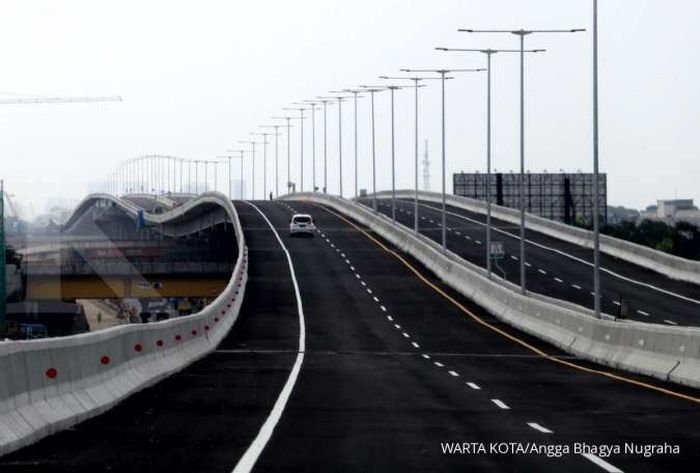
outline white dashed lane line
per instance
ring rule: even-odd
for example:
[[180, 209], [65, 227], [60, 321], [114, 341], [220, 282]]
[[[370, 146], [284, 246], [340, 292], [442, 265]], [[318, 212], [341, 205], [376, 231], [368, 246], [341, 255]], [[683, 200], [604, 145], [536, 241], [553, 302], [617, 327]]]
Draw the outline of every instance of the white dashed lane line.
[[543, 433], [546, 433], [550, 434], [554, 432], [544, 427], [537, 423], [533, 422], [528, 422], [527, 425], [529, 426], [533, 429]]
[[557, 277], [554, 277], [554, 280], [559, 283], [563, 283], [563, 280]]
[[387, 318], [389, 321], [393, 321], [393, 320], [392, 316], [388, 315], [387, 314]]
[[679, 325], [675, 322], [667, 319], [664, 319], [664, 322], [671, 325]]
[[574, 289], [580, 290], [581, 288], [582, 287], [576, 284], [571, 284], [571, 287], [576, 288]]
[[422, 357], [426, 359], [430, 359], [430, 356], [427, 354], [422, 354]]
[[451, 370], [447, 372], [449, 373], [449, 374], [454, 377], [459, 377], [459, 374], [456, 372]]
[[589, 453], [583, 453], [582, 456], [593, 463], [610, 473], [623, 473], [622, 471], [613, 465], [593, 454]]
[[466, 384], [471, 388], [474, 390], [481, 390], [481, 387], [475, 383], [473, 382], [467, 382]]
[[408, 333], [404, 332], [402, 333], [405, 338], [410, 338], [410, 335]]
[[509, 410], [511, 408], [507, 405], [502, 401], [498, 399], [491, 399], [492, 402], [501, 409], [505, 410]]
[[641, 315], [646, 316], [648, 317], [650, 314], [644, 311], [637, 309], [636, 312]]
[[415, 342], [411, 342], [411, 344], [412, 344], [414, 348], [418, 349], [420, 348], [419, 344]]
[[443, 366], [445, 365], [440, 362], [434, 362], [435, 366], [440, 367], [440, 368], [445, 367]]
[[401, 326], [398, 324], [394, 324], [394, 326], [397, 330], [401, 330]]
[[380, 304], [380, 308], [383, 312], [387, 312], [387, 310], [385, 306], [381, 305]]
[[542, 269], [538, 269], [538, 272], [544, 275], [548, 274], [547, 273], [546, 271]]

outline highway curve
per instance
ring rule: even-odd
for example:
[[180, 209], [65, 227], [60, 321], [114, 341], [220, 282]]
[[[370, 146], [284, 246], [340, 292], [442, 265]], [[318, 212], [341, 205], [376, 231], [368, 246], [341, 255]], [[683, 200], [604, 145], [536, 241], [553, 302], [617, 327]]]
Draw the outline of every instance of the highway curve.
[[[360, 227], [317, 205], [295, 202], [255, 202], [263, 215], [247, 203], [237, 203], [250, 252], [250, 279], [241, 317], [218, 351], [154, 387], [137, 394], [108, 413], [0, 459], [1, 472], [38, 471], [232, 471], [235, 466], [254, 466], [254, 471], [619, 471], [695, 471], [700, 455], [696, 448], [700, 435], [694, 427], [700, 419], [700, 392], [617, 373], [618, 380], [601, 373], [615, 373], [576, 359], [500, 323], [467, 300], [443, 286], [421, 266]], [[646, 457], [624, 453], [607, 457], [573, 454], [558, 457], [518, 454], [443, 454], [443, 442], [458, 442], [476, 449], [481, 443], [518, 442], [524, 445], [623, 445], [627, 441], [639, 446], [666, 443], [679, 446], [680, 454]], [[291, 238], [284, 232], [293, 210], [313, 214], [320, 229], [315, 238]], [[282, 245], [288, 249], [294, 279]], [[280, 243], [265, 218], [279, 231]], [[304, 353], [298, 353], [302, 333]]]

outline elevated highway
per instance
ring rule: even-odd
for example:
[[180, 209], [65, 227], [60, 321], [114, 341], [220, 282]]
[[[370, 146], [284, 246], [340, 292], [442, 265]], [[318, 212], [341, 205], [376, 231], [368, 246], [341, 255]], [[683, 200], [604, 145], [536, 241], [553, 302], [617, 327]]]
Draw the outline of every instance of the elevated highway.
[[[1, 471], [188, 471], [447, 471], [694, 471], [698, 458], [700, 392], [593, 365], [510, 328], [439, 281], [418, 262], [355, 222], [321, 205], [293, 202], [236, 203], [250, 254], [249, 282], [237, 324], [212, 354], [155, 386], [134, 395], [105, 414], [0, 459]], [[560, 455], [477, 452], [478, 445], [494, 442], [545, 445], [629, 446], [634, 450], [608, 455], [600, 450]], [[320, 229], [314, 239], [290, 239], [284, 230], [293, 211], [313, 214]], [[679, 451], [645, 457], [639, 450], [667, 443]], [[447, 441], [470, 446], [470, 453], [443, 453]]]
[[[700, 285], [675, 279], [629, 261], [603, 253], [601, 257], [602, 311], [612, 316], [622, 316], [628, 319], [671, 326], [700, 326]], [[538, 231], [526, 230], [526, 265], [527, 287], [529, 291], [571, 302], [589, 309], [593, 308], [592, 285], [592, 250]], [[481, 267], [486, 267], [485, 214], [448, 204], [446, 217], [447, 227], [447, 247], [466, 260]], [[519, 228], [516, 224], [492, 217], [492, 240], [502, 241], [505, 254], [493, 269], [495, 275], [519, 285], [520, 272], [519, 251]], [[425, 199], [419, 202], [419, 232], [439, 244], [442, 240], [441, 204]], [[404, 198], [396, 200], [396, 221], [409, 229], [414, 229], [414, 202]], [[391, 218], [391, 200], [384, 194], [378, 201], [378, 211]], [[371, 199], [363, 199], [362, 204], [372, 207]]]

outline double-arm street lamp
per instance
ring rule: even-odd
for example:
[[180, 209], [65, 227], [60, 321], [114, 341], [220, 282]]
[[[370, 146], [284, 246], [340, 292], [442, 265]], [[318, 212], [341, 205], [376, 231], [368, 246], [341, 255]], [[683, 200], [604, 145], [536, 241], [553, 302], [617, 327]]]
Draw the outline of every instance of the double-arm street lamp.
[[[438, 77], [420, 77], [416, 76], [412, 77], [401, 77], [379, 76], [380, 79], [391, 80], [412, 80], [415, 94], [415, 105], [414, 109], [415, 113], [414, 133], [415, 143], [415, 160], [414, 164], [415, 178], [414, 207], [414, 232], [418, 235], [419, 227], [419, 217], [418, 180], [419, 173], [418, 169], [419, 163], [419, 154], [418, 147], [419, 137], [418, 114], [418, 97], [419, 99], [418, 89], [425, 86], [419, 83], [424, 80], [442, 80]], [[445, 79], [452, 79], [450, 76]]]
[[300, 185], [299, 192], [303, 192], [304, 186], [304, 168], [303, 164], [304, 160], [304, 112], [306, 109], [305, 103], [303, 106], [295, 107], [285, 107], [284, 110], [288, 111], [292, 111], [294, 110], [299, 111], [300, 114], [298, 118], [300, 121]]
[[253, 141], [240, 140], [239, 143], [243, 144], [247, 144], [251, 145], [251, 167], [252, 171], [251, 186], [251, 200], [255, 200], [255, 150], [257, 142]]
[[[492, 276], [491, 232], [491, 216], [492, 212], [491, 183], [491, 128], [492, 124], [491, 111], [491, 99], [492, 55], [498, 53], [519, 53], [520, 51], [516, 49], [481, 49], [455, 48], [435, 47], [436, 50], [444, 51], [475, 52], [485, 54], [487, 58], [487, 116], [486, 121], [487, 125], [486, 130], [486, 200], [486, 259], [487, 275], [490, 280]], [[523, 51], [530, 53], [545, 52], [543, 48]]]
[[275, 145], [275, 180], [274, 178], [275, 186], [275, 197], [278, 197], [279, 193], [279, 189], [278, 182], [279, 172], [278, 145], [279, 129], [280, 125], [263, 125], [260, 127], [270, 129], [274, 129]]
[[291, 193], [291, 126], [291, 120], [297, 117], [285, 116], [275, 116], [271, 119], [279, 119], [286, 120], [287, 136], [287, 191]]
[[354, 110], [354, 195], [357, 200], [358, 197], [358, 98], [363, 98], [359, 94], [365, 90], [362, 89], [343, 89], [343, 92], [349, 93], [353, 94]]
[[575, 33], [585, 31], [585, 29], [576, 28], [572, 29], [533, 29], [529, 30], [521, 29], [514, 30], [488, 29], [459, 29], [460, 32], [477, 33], [501, 33], [512, 34], [518, 36], [520, 41], [520, 46], [519, 50], [520, 56], [520, 184], [519, 189], [520, 211], [520, 287], [522, 295], [526, 293], [526, 276], [525, 253], [525, 177], [524, 154], [524, 59], [525, 51], [524, 42], [525, 36], [542, 33]]
[[244, 153], [249, 152], [249, 150], [237, 149], [231, 149], [226, 152], [239, 153], [239, 156], [225, 156], [229, 159], [229, 163], [231, 158], [236, 159], [240, 159], [240, 187], [239, 185], [240, 200], [244, 200], [244, 191], [243, 187], [244, 177]]
[[442, 235], [442, 251], [446, 252], [446, 166], [445, 159], [446, 153], [445, 130], [445, 83], [447, 74], [466, 72], [481, 72], [486, 69], [481, 68], [473, 69], [400, 69], [404, 72], [415, 72], [419, 73], [426, 72], [431, 72], [440, 74], [442, 88], [441, 93], [441, 101], [442, 129], [441, 133], [442, 151], [442, 221], [441, 225]]
[[316, 158], [315, 131], [316, 128], [315, 123], [315, 111], [317, 110], [317, 106], [322, 102], [319, 100], [304, 100], [304, 102], [310, 106], [311, 110], [311, 117], [312, 125], [311, 123], [312, 133], [312, 146], [311, 144], [312, 152], [312, 191], [315, 192], [317, 191], [316, 178]]
[[[342, 162], [342, 102], [346, 100], [351, 97], [345, 95], [337, 95], [333, 97], [317, 97], [323, 99], [332, 98], [337, 100], [338, 106], [338, 139], [339, 161], [339, 195], [342, 199], [343, 195], [343, 177], [342, 173], [343, 169]], [[339, 91], [329, 91], [329, 93], [338, 94], [342, 94], [345, 92]]]

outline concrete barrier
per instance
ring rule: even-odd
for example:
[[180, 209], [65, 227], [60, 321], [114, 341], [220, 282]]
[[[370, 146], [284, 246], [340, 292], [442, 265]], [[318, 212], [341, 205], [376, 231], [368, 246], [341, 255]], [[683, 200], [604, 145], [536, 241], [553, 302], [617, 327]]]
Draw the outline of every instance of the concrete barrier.
[[[118, 326], [101, 331], [73, 336], [30, 341], [0, 342], [0, 456], [6, 454], [107, 410], [130, 395], [180, 370], [213, 350], [226, 335], [238, 317], [247, 281], [248, 253], [239, 219], [234, 205], [222, 194], [211, 193], [195, 199], [187, 204], [187, 209], [193, 209], [204, 203], [215, 203], [225, 210], [233, 224], [239, 252], [232, 276], [225, 290], [209, 305], [197, 314], [156, 323]], [[183, 214], [181, 206], [170, 212], [157, 216], [159, 221], [166, 222]]]
[[[605, 235], [601, 235], [601, 252], [652, 270], [674, 279], [700, 284], [700, 261], [689, 260], [644, 246]], [[592, 248], [593, 236], [591, 231], [530, 214], [526, 214], [526, 227], [530, 229], [585, 248]], [[482, 214], [486, 214], [486, 205], [484, 201], [453, 195], [446, 195], [446, 201], [447, 205]], [[519, 210], [496, 205], [492, 205], [492, 216], [500, 220], [519, 225], [520, 221], [520, 215]], [[441, 204], [442, 200], [441, 193], [419, 191], [419, 199], [430, 202]], [[399, 190], [395, 192], [397, 198], [406, 199], [414, 199], [416, 192], [409, 190]], [[391, 191], [377, 192], [377, 197], [386, 198], [391, 198]]]
[[512, 284], [489, 280], [482, 269], [464, 260], [450, 251], [443, 253], [440, 247], [431, 240], [391, 221], [383, 215], [375, 214], [364, 206], [330, 195], [314, 193], [301, 193], [282, 197], [288, 200], [304, 200], [322, 204], [349, 217], [372, 230], [389, 242], [418, 260], [447, 284], [485, 309], [499, 319], [523, 331], [546, 341], [569, 353], [604, 365], [700, 388], [700, 328], [670, 327], [626, 321], [600, 320], [593, 317], [591, 312], [575, 305], [548, 298], [520, 294]]

